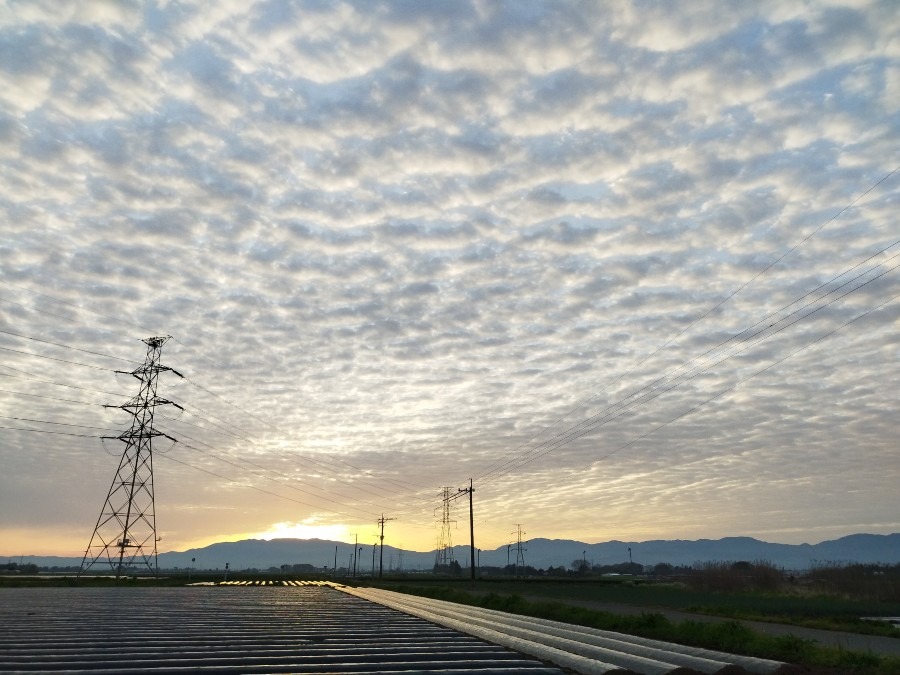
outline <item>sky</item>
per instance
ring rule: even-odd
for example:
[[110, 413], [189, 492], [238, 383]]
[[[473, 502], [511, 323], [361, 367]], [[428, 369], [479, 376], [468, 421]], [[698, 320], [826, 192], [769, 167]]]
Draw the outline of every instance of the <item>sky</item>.
[[452, 544], [468, 542], [467, 488], [472, 480], [476, 546], [494, 549], [522, 535], [596, 542], [749, 536], [780, 543], [814, 543], [858, 532], [900, 532], [895, 493], [900, 480], [900, 19], [895, 2], [696, 2], [374, 1], [70, 2], [4, 0], [0, 13], [0, 555], [82, 555], [125, 447], [115, 436], [131, 425], [121, 405], [136, 396], [146, 337], [164, 336], [158, 394], [156, 417], [153, 450], [156, 518], [160, 552], [243, 538], [316, 537], [371, 544], [383, 515], [386, 545], [432, 550], [441, 531], [443, 487], [452, 495]]

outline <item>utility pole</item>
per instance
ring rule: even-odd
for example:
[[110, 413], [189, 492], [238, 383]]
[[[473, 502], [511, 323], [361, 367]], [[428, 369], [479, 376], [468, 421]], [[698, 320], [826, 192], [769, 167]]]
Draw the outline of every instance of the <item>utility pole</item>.
[[[387, 521], [397, 520], [394, 518], [385, 518], [383, 513], [381, 517], [377, 522], [380, 527], [380, 543], [381, 545], [379, 563], [379, 578], [383, 578], [383, 562], [384, 530], [384, 526]], [[373, 558], [373, 578], [374, 576], [374, 556]]]
[[171, 338], [167, 336], [146, 338], [147, 351], [144, 363], [133, 371], [115, 371], [122, 374], [130, 374], [140, 382], [139, 393], [123, 405], [106, 407], [118, 407], [133, 417], [130, 429], [114, 437], [102, 437], [122, 441], [125, 447], [81, 564], [79, 576], [99, 561], [108, 563], [118, 579], [124, 570], [137, 564], [144, 565], [158, 577], [157, 543], [160, 539], [157, 535], [153, 478], [152, 440], [162, 435], [175, 443], [174, 438], [154, 429], [155, 406], [167, 404], [182, 408], [173, 402], [157, 396], [158, 375], [163, 372], [171, 372], [181, 377], [180, 373], [159, 363], [162, 346]]
[[354, 533], [354, 545], [352, 559], [352, 577], [356, 579], [357, 573], [357, 562], [358, 550], [357, 552], [358, 544], [358, 534]]
[[474, 524], [473, 503], [473, 496], [474, 490], [473, 483], [473, 479], [470, 479], [470, 484], [468, 488], [458, 488], [457, 493], [453, 495], [449, 495], [449, 490], [445, 490], [445, 510], [449, 501], [457, 498], [465, 494], [469, 496], [469, 512], [470, 534], [470, 551], [469, 560], [472, 561], [470, 565], [471, 578], [474, 583], [476, 577], [475, 554]]
[[470, 478], [470, 484], [468, 488], [459, 488], [456, 497], [464, 494], [468, 494], [469, 500], [470, 541], [470, 559], [472, 562], [470, 566], [471, 576], [473, 583], [476, 579], [475, 558], [474, 520], [473, 509], [473, 496], [474, 490], [473, 483], [473, 479]]
[[473, 479], [470, 478], [470, 485], [468, 489], [469, 500], [470, 532], [470, 547], [471, 557], [473, 561], [471, 569], [471, 578], [473, 582], [476, 580], [476, 571], [474, 563], [475, 555], [474, 525], [473, 506], [473, 496], [474, 490], [473, 483]]

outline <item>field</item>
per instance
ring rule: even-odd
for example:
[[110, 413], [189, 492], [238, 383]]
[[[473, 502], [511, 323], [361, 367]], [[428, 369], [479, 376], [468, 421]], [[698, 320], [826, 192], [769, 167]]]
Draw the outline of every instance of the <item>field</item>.
[[774, 622], [835, 630], [900, 637], [900, 630], [886, 622], [862, 621], [861, 616], [900, 616], [900, 602], [877, 601], [840, 594], [828, 594], [809, 589], [787, 589], [783, 591], [749, 591], [735, 592], [698, 589], [679, 583], [648, 583], [624, 581], [556, 582], [532, 581], [504, 581], [479, 581], [478, 592], [511, 596], [516, 595], [538, 600], [568, 602], [620, 603], [645, 608], [649, 611], [664, 608], [731, 618]]
[[[896, 595], [896, 570], [822, 570], [800, 580], [786, 579], [774, 585], [754, 579], [752, 574], [729, 575], [713, 567], [691, 579], [647, 579], [624, 576], [550, 579], [498, 577], [473, 582], [462, 578], [449, 579], [422, 574], [387, 577], [383, 581], [339, 579], [351, 585], [369, 585], [473, 605], [718, 650], [780, 660], [805, 666], [810, 673], [900, 675], [900, 657], [824, 645], [810, 639], [791, 635], [772, 636], [755, 631], [741, 621], [752, 620], [877, 636], [900, 643], [900, 630], [887, 622], [867, 621], [861, 617], [884, 616], [900, 617], [900, 602]], [[168, 587], [188, 584], [188, 577], [174, 573], [158, 578], [131, 578], [55, 576], [0, 576], [0, 593], [4, 586], [85, 586]], [[700, 620], [673, 615], [674, 611], [720, 617], [720, 620]], [[191, 581], [221, 582], [221, 572], [211, 576], [195, 572]], [[235, 573], [229, 579], [261, 578]], [[265, 575], [266, 579], [278, 581], [282, 575]]]
[[[865, 591], [855, 597], [851, 592], [824, 593], [814, 587], [792, 585], [766, 592], [750, 590], [726, 591], [692, 587], [682, 582], [648, 582], [619, 577], [612, 579], [546, 581], [542, 580], [438, 581], [390, 579], [379, 585], [389, 589], [506, 611], [724, 651], [781, 660], [802, 665], [814, 672], [900, 674], [900, 656], [887, 656], [820, 644], [813, 640], [789, 635], [765, 635], [745, 625], [741, 620], [764, 621], [899, 639], [900, 630], [888, 623], [862, 620], [863, 616], [900, 616], [900, 601], [870, 601]], [[722, 617], [720, 621], [673, 618], [669, 610]]]

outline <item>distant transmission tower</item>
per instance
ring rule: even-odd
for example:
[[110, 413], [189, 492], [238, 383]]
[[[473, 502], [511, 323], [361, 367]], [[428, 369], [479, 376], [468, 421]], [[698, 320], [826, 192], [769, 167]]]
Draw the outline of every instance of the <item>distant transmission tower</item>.
[[435, 566], [446, 566], [454, 561], [451, 534], [451, 523], [456, 523], [451, 518], [451, 487], [444, 487], [441, 492], [442, 498], [442, 522], [441, 532], [437, 542]]
[[[381, 518], [376, 522], [380, 527], [380, 545], [379, 574], [379, 578], [383, 578], [383, 557], [384, 535], [384, 526], [387, 521], [395, 520], [395, 518], [387, 518], [382, 514]], [[373, 559], [373, 578], [374, 576], [374, 557]]]
[[144, 365], [131, 372], [116, 371], [134, 376], [140, 383], [139, 393], [123, 405], [106, 407], [117, 407], [131, 414], [133, 419], [130, 429], [115, 437], [103, 437], [123, 441], [125, 448], [82, 562], [79, 574], [83, 574], [96, 563], [108, 563], [118, 579], [127, 568], [144, 565], [151, 573], [158, 574], [157, 559], [157, 536], [153, 479], [152, 439], [161, 435], [174, 441], [171, 437], [153, 428], [155, 406], [165, 404], [178, 405], [157, 396], [157, 382], [160, 372], [169, 371], [181, 377], [180, 373], [159, 364], [161, 348], [170, 337], [152, 337], [142, 340], [148, 346]]
[[516, 564], [516, 575], [521, 567], [523, 575], [525, 566], [524, 553], [527, 550], [523, 548], [523, 543], [522, 536], [527, 533], [523, 532], [521, 524], [517, 524], [517, 538], [516, 549], [517, 553]]

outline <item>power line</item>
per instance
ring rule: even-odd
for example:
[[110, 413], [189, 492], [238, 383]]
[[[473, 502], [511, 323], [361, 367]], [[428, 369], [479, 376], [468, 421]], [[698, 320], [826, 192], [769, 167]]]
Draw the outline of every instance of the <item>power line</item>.
[[[336, 510], [318, 504], [314, 504], [293, 498], [252, 485], [210, 470], [205, 469], [174, 458], [170, 454], [162, 455], [167, 459], [219, 478], [232, 483], [240, 483], [250, 489], [311, 508], [354, 519], [360, 516]], [[348, 504], [327, 500], [337, 504], [342, 507], [351, 509], [367, 516], [371, 516], [376, 514], [361, 509], [357, 509]], [[216, 456], [211, 455], [216, 459], [242, 470], [247, 470], [236, 463]], [[271, 477], [254, 475], [284, 487], [290, 487]], [[180, 445], [204, 454], [209, 454], [201, 449], [185, 444]], [[310, 495], [318, 499], [319, 495]], [[305, 491], [293, 488], [301, 492]]]
[[106, 391], [58, 382], [37, 374], [7, 365], [0, 365], [0, 367], [22, 373], [24, 375], [16, 375], [8, 373], [0, 373], [0, 376], [27, 379], [57, 386], [75, 389], [92, 393], [97, 393], [112, 396], [120, 396], [121, 393], [106, 392]]
[[[0, 301], [21, 307], [29, 311], [43, 314], [75, 323], [85, 326], [89, 326], [89, 325], [74, 318], [35, 308], [19, 302], [5, 298], [0, 297]], [[36, 293], [36, 291], [31, 291]]]
[[[19, 337], [44, 343], [97, 355], [116, 359], [130, 363], [138, 363], [136, 361], [119, 357], [83, 349], [69, 345], [54, 342], [16, 333], [9, 331], [4, 331], [0, 330], [0, 332]], [[192, 384], [199, 389], [210, 395], [215, 397], [245, 414], [270, 427], [279, 431], [275, 426], [250, 412], [243, 409], [224, 398], [206, 388], [189, 378], [185, 378]], [[59, 303], [75, 307], [80, 310], [88, 311], [108, 319], [113, 319], [116, 317], [112, 317], [93, 310], [86, 310], [70, 302], [42, 293], [35, 292], [36, 294]], [[78, 365], [84, 365], [89, 367], [101, 369], [97, 366], [93, 366], [89, 364], [82, 364], [75, 362], [62, 359], [57, 359], [53, 357], [40, 355], [41, 354], [31, 354], [27, 352], [19, 352], [21, 353], [39, 357], [40, 358], [45, 358], [63, 362], [64, 363], [70, 363]], [[371, 473], [340, 458], [333, 458], [333, 461], [340, 462], [357, 471], [371, 475]], [[408, 484], [388, 478], [386, 479], [404, 487], [404, 489], [408, 487], [421, 487]], [[307, 460], [316, 462], [328, 470], [335, 471], [320, 460], [311, 460]], [[196, 350], [190, 347], [179, 340], [175, 340], [179, 344], [192, 351], [199, 354]], [[8, 301], [20, 306], [24, 307], [26, 306], [14, 301]], [[60, 317], [68, 319], [80, 323], [76, 320], [69, 317]], [[8, 351], [17, 351], [8, 348], [0, 347], [0, 349], [8, 349]], [[230, 426], [234, 426], [237, 430], [241, 428], [229, 423]], [[118, 395], [107, 392], [103, 392], [112, 395]], [[38, 311], [41, 311], [34, 308], [29, 308]], [[206, 413], [210, 415], [212, 413]]]
[[45, 430], [5, 426], [0, 426], [0, 429], [22, 431], [27, 432], [48, 434], [57, 435], [71, 436], [85, 438], [94, 438], [98, 439], [102, 437], [95, 435], [80, 434], [64, 432], [58, 432], [49, 430]]
[[[879, 305], [865, 312], [809, 343], [751, 375], [736, 382], [736, 383], [666, 422], [635, 438], [587, 465], [580, 470], [588, 469], [595, 463], [611, 457], [626, 448], [699, 409], [745, 382], [798, 354], [811, 346], [832, 335], [848, 325], [879, 309], [900, 295], [895, 295]], [[594, 430], [590, 429], [582, 432], [567, 442], [574, 440]], [[538, 457], [534, 457], [516, 468], [521, 468], [522, 465], [529, 463]]]
[[897, 294], [869, 310], [860, 314], [791, 353], [777, 360], [758, 371], [742, 379], [682, 413], [608, 453], [577, 470], [576, 472], [584, 471], [590, 468], [595, 464], [608, 458], [639, 441], [644, 439], [657, 431], [698, 410], [748, 381], [795, 356], [825, 339], [833, 335], [847, 326], [867, 316], [880, 309], [900, 296]]
[[[19, 285], [7, 282], [8, 285], [23, 291], [46, 298], [60, 304], [69, 306], [81, 311], [90, 313], [115, 322], [120, 323], [139, 330], [144, 333], [151, 334], [155, 331], [128, 321], [119, 316], [108, 315], [92, 309], [83, 307], [71, 302]], [[90, 325], [70, 317], [50, 314], [53, 316], [66, 319], [86, 326]], [[35, 308], [30, 308], [18, 302], [6, 300], [9, 302], [40, 312], [49, 313]]]
[[20, 334], [0, 329], [0, 333], [42, 343], [90, 354], [113, 359], [128, 363], [139, 365], [141, 362], [133, 360], [80, 348], [39, 338]]
[[[192, 385], [261, 423], [267, 427], [279, 432], [287, 437], [291, 435], [272, 423], [251, 412], [246, 410], [204, 387], [190, 378], [184, 378]], [[333, 462], [344, 464], [345, 466], [361, 473], [371, 474], [372, 473], [341, 458], [331, 457], [326, 457]], [[410, 487], [418, 489], [422, 486], [414, 485], [388, 478], [382, 479], [394, 483], [406, 490]], [[324, 462], [325, 457], [317, 459], [307, 458], [307, 461], [316, 462], [322, 464], [323, 468], [336, 472], [336, 469], [327, 466]]]
[[[700, 370], [692, 369], [693, 375], [684, 376], [681, 381], [654, 395], [661, 387], [649, 388], [654, 384], [660, 382], [679, 370], [701, 357], [696, 357], [648, 385], [626, 396], [597, 414], [561, 433], [524, 454], [520, 458], [506, 461], [481, 477], [480, 483], [493, 481], [553, 451], [578, 439], [602, 425], [625, 414], [629, 408], [633, 409], [650, 401], [692, 379], [698, 375], [742, 353], [752, 347], [816, 313], [852, 293], [857, 291], [899, 267], [895, 266], [820, 306], [807, 314], [786, 324], [757, 341], [739, 350]], [[743, 339], [738, 344], [743, 344], [813, 304], [809, 303], [804, 306], [754, 334]], [[818, 302], [850, 283], [861, 278], [879, 266], [875, 267], [834, 289], [814, 302]], [[651, 390], [637, 399], [632, 398], [648, 388]], [[614, 414], [610, 411], [621, 405], [623, 406]], [[729, 339], [720, 344], [725, 344], [734, 338]], [[798, 301], [786, 305], [789, 307]]]
[[[693, 358], [646, 385], [628, 394], [602, 411], [539, 444], [527, 452], [523, 453], [520, 457], [526, 457], [555, 442], [554, 448], [567, 443], [565, 442], [559, 443], [558, 440], [572, 434], [581, 427], [590, 426], [592, 430], [598, 426], [595, 422], [606, 412], [620, 405], [625, 401], [639, 395], [643, 391], [649, 388], [652, 393], [656, 388], [652, 386], [663, 381], [673, 374], [728, 343], [759, 325], [766, 322], [772, 317], [803, 300], [881, 254], [900, 244], [900, 240], [898, 240], [834, 277], [811, 291], [774, 312], [759, 320], [751, 326], [722, 341], [702, 354]], [[504, 474], [504, 468], [521, 460], [515, 458], [501, 461], [513, 453], [508, 451], [504, 457], [491, 464], [488, 471], [480, 476], [482, 481], [494, 474]], [[862, 278], [882, 266], [885, 263], [880, 263], [838, 286], [813, 302], [818, 302], [851, 283]], [[814, 303], [808, 303], [767, 328], [770, 328]], [[855, 291], [896, 268], [892, 268], [854, 289]], [[646, 402], [635, 399], [626, 404], [626, 407], [634, 407]], [[742, 344], [764, 331], [759, 331], [755, 334], [741, 340], [738, 344]], [[883, 262], [888, 262], [900, 256], [900, 254], [895, 254]], [[518, 449], [522, 448], [525, 444], [521, 444]], [[541, 457], [547, 453], [541, 453]], [[776, 331], [771, 335], [775, 334], [780, 331]], [[825, 305], [831, 304], [834, 300]]]
[[[334, 480], [353, 489], [363, 492], [380, 499], [384, 499], [384, 494], [380, 494], [367, 488], [374, 487], [393, 495], [397, 494], [396, 490], [392, 490], [378, 486], [364, 486], [345, 480], [337, 470], [324, 463], [312, 458], [305, 457], [297, 453], [288, 451], [282, 451], [270, 453], [277, 457], [281, 457], [299, 465], [310, 465], [315, 469], [319, 467], [337, 476], [331, 480]], [[257, 442], [248, 437], [241, 437], [234, 435], [244, 440], [252, 445], [258, 445]], [[228, 432], [226, 428], [223, 433]], [[186, 410], [189, 414], [191, 410]], [[251, 432], [244, 432], [248, 434]]]
[[6, 419], [18, 421], [64, 426], [89, 429], [95, 429], [109, 432], [113, 430], [107, 428], [88, 425], [69, 423], [55, 422], [44, 420], [28, 418], [0, 415], [0, 419]]
[[165, 335], [142, 339], [147, 353], [142, 364], [131, 373], [140, 383], [138, 394], [118, 407], [132, 416], [130, 428], [112, 437], [126, 444], [82, 560], [79, 576], [101, 561], [108, 563], [118, 579], [127, 568], [136, 564], [146, 566], [151, 573], [158, 577], [157, 545], [158, 541], [155, 511], [155, 495], [153, 465], [153, 440], [163, 436], [175, 440], [154, 427], [154, 419], [156, 407], [173, 403], [157, 395], [159, 375], [166, 372], [181, 376], [176, 370], [160, 364], [162, 348], [169, 338]]
[[[332, 503], [344, 508], [355, 510], [367, 516], [376, 515], [376, 512], [367, 511], [363, 509], [359, 509], [346, 502], [341, 502], [334, 499], [313, 493], [293, 485], [286, 484], [268, 475], [263, 475], [250, 472], [255, 476], [287, 488], [307, 495], [316, 499]], [[246, 468], [236, 462], [217, 455], [188, 444], [182, 444], [183, 446], [214, 458], [220, 461], [243, 471], [250, 471]], [[240, 461], [260, 469], [267, 473], [274, 473], [271, 469], [247, 460], [240, 459]], [[343, 515], [348, 515], [348, 514], [335, 511], [331, 512]], [[320, 508], [317, 506], [306, 504], [314, 508]]]
[[[61, 386], [110, 395], [119, 395], [111, 392], [105, 392], [98, 390], [57, 382], [47, 379], [24, 370], [8, 366], [4, 366], [4, 367], [29, 375], [31, 379], [56, 386]], [[337, 480], [353, 488], [377, 497], [381, 497], [381, 495], [370, 490], [362, 486], [354, 485], [340, 479]], [[80, 403], [77, 401], [55, 397], [41, 396], [33, 394], [26, 394], [23, 392], [10, 392], [22, 395], [33, 396], [66, 402], [73, 402]], [[240, 439], [241, 437], [229, 431], [220, 425], [216, 424], [210, 420], [206, 420], [221, 429], [220, 433], [228, 433]], [[308, 462], [316, 464], [329, 471], [333, 471], [335, 470], [322, 462], [317, 462], [314, 460], [304, 460]], [[197, 428], [204, 429], [198, 425], [194, 425], [188, 422], [175, 420], [172, 418], [166, 418], [173, 421], [191, 425]], [[288, 453], [300, 458], [301, 460], [305, 459], [293, 453]], [[264, 467], [257, 465], [257, 467], [265, 470], [269, 470]], [[7, 376], [16, 377], [20, 377], [22, 376], [11, 375], [7, 374]], [[244, 438], [249, 442], [253, 443], [253, 441], [248, 438]], [[202, 442], [196, 439], [191, 439], [197, 442]], [[374, 508], [378, 506], [374, 504], [371, 504]], [[198, 416], [201, 420], [206, 418]], [[57, 361], [62, 359], [53, 359]], [[385, 490], [388, 492], [393, 492], [389, 490]], [[312, 495], [317, 497], [319, 495]], [[368, 515], [372, 515], [373, 512]]]
[[[251, 471], [245, 467], [236, 463], [240, 462], [253, 467], [267, 474], [274, 474], [288, 480], [297, 481], [295, 477], [247, 459], [237, 458], [233, 461], [222, 456], [209, 451], [205, 451], [192, 445], [182, 443], [183, 446], [205, 454], [242, 470]], [[348, 503], [335, 500], [329, 497], [314, 493], [290, 484], [283, 484], [269, 476], [251, 472], [256, 476], [276, 482], [289, 488], [308, 495], [312, 497], [334, 503], [349, 508], [355, 508]], [[194, 442], [215, 450], [211, 445], [182, 433], [180, 435]], [[360, 503], [367, 504], [379, 509], [379, 505], [360, 500]], [[372, 516], [375, 512], [366, 511], [362, 509], [357, 509], [362, 513]], [[322, 491], [322, 489], [310, 486], [314, 489]]]
[[89, 406], [103, 407], [101, 404], [87, 402], [50, 396], [20, 392], [4, 389], [0, 389], [0, 392], [23, 396], [32, 397], [79, 404]]
[[[869, 187], [803, 239], [749, 280], [743, 284], [691, 323], [626, 371], [607, 384], [601, 392], [589, 396], [556, 420], [548, 427], [539, 431], [528, 440], [520, 444], [489, 465], [484, 475], [490, 475], [494, 466], [504, 458], [514, 454], [551, 429], [615, 384], [645, 363], [715, 311], [765, 274], [785, 258], [803, 245], [825, 227], [838, 218], [900, 170], [900, 166], [897, 166]], [[889, 248], [897, 244], [892, 244]]]
[[[290, 480], [297, 480], [295, 477], [246, 459], [238, 458], [236, 460], [249, 465], [264, 472], [276, 474]], [[378, 498], [383, 498], [383, 495], [371, 491], [362, 486], [337, 478], [335, 480], [355, 490], [369, 494]], [[185, 444], [181, 444], [208, 455], [239, 468], [246, 470], [246, 468], [220, 456]], [[304, 490], [291, 485], [286, 485], [291, 489], [295, 489], [311, 496], [333, 502], [340, 505], [343, 503]], [[212, 449], [216, 449], [211, 445], [198, 439], [193, 438], [182, 432], [179, 435]], [[360, 503], [367, 504], [376, 508], [380, 508], [380, 506], [371, 502], [361, 500]], [[275, 456], [285, 457], [296, 453], [282, 453], [275, 454]], [[361, 509], [361, 512], [371, 515], [375, 512], [367, 512]], [[322, 490], [313, 485], [313, 489]], [[270, 479], [266, 476], [260, 476], [268, 480]], [[251, 439], [249, 442], [255, 444]], [[326, 466], [325, 468], [334, 471]], [[176, 422], [171, 418], [166, 418]]]
[[[307, 457], [295, 452], [281, 451], [282, 456], [290, 456], [303, 463], [312, 464], [339, 476], [344, 476], [344, 471], [340, 471], [334, 466], [329, 465], [325, 460], [330, 460], [335, 464], [340, 463], [357, 472], [374, 478], [372, 473], [340, 458], [329, 457]], [[289, 434], [270, 422], [244, 409], [187, 377], [187, 381], [202, 391], [220, 400], [235, 409], [251, 417], [264, 425], [289, 437]], [[389, 478], [382, 478], [381, 480], [393, 483], [401, 487], [405, 493], [410, 487], [420, 491], [422, 487]], [[378, 485], [371, 486], [385, 493], [396, 495], [403, 493], [398, 490]], [[382, 496], [363, 488], [359, 485], [354, 484], [353, 487], [378, 497]], [[250, 432], [228, 422], [228, 425], [240, 430], [249, 436]], [[257, 444], [251, 438], [245, 438], [249, 443]], [[347, 483], [341, 477], [337, 481]]]
[[[0, 332], [21, 338], [28, 339], [52, 345], [75, 350], [106, 357], [114, 358], [131, 363], [138, 363], [134, 361], [113, 356], [60, 343], [53, 342], [9, 331], [0, 330]], [[3, 366], [31, 376], [32, 379], [57, 386], [62, 386], [109, 395], [118, 395], [111, 392], [101, 392], [98, 390], [93, 390], [83, 387], [56, 382], [23, 370], [9, 366]], [[41, 358], [45, 358], [66, 363], [81, 365], [85, 365], [91, 367], [100, 369], [99, 367], [66, 360], [12, 349], [0, 347], [0, 349], [7, 349], [7, 350]], [[315, 464], [329, 471], [334, 471], [334, 469], [323, 462], [310, 459], [305, 459], [305, 461]], [[237, 438], [242, 437], [226, 429], [222, 426], [210, 420], [206, 420], [220, 429], [220, 433], [227, 433]], [[224, 399], [205, 388], [199, 385], [191, 380], [191, 383], [210, 394], [224, 401]], [[358, 489], [374, 496], [382, 496], [378, 494], [360, 486], [352, 486]], [[199, 428], [204, 428], [197, 425], [190, 425]], [[266, 422], [259, 418], [255, 418], [264, 423]], [[392, 491], [381, 488], [388, 493]], [[252, 441], [246, 437], [244, 440]], [[171, 418], [167, 418], [173, 421], [177, 421]], [[7, 375], [14, 377], [16, 375]], [[181, 423], [192, 424], [188, 422]], [[296, 456], [298, 456], [294, 453], [290, 453]], [[210, 412], [206, 414], [212, 415]], [[55, 399], [58, 400], [65, 400], [63, 399]], [[199, 419], [205, 419], [201, 417]]]
[[111, 371], [114, 369], [84, 363], [67, 360], [49, 356], [37, 354], [20, 350], [0, 346], [0, 350], [17, 353], [29, 356], [51, 360], [68, 364], [92, 368], [98, 370]]

